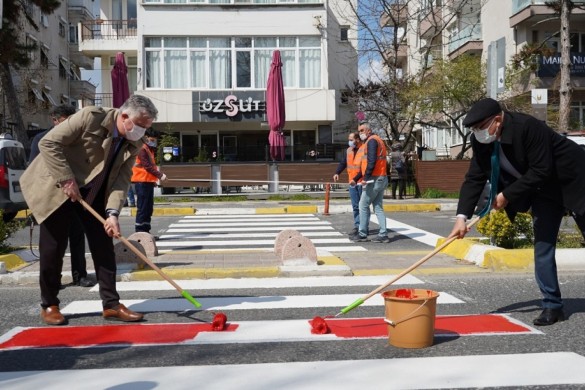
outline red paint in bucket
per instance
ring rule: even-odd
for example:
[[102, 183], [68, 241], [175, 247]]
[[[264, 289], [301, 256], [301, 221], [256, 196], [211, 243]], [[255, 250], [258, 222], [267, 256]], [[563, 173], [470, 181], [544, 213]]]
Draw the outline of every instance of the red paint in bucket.
[[221, 331], [225, 330], [226, 327], [227, 317], [225, 314], [221, 313], [216, 313], [212, 321], [212, 330], [215, 331]]

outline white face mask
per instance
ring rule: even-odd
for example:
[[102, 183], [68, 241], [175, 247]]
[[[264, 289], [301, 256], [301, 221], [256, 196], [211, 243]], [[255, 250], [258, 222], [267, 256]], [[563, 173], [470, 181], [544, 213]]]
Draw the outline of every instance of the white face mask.
[[351, 140], [348, 141], [348, 146], [351, 147], [355, 147], [355, 142]]
[[132, 122], [133, 126], [130, 130], [126, 130], [125, 138], [131, 141], [137, 141], [141, 139], [145, 134], [146, 130], [146, 128], [144, 128], [135, 124], [129, 117], [128, 119]]
[[493, 123], [494, 117], [485, 128], [480, 130], [474, 131], [474, 134], [477, 141], [483, 144], [489, 144], [495, 141], [497, 138], [496, 132], [493, 133], [495, 134], [490, 135], [489, 133], [489, 129]]
[[360, 133], [359, 136], [362, 141], [365, 141], [367, 139], [367, 135], [364, 133]]

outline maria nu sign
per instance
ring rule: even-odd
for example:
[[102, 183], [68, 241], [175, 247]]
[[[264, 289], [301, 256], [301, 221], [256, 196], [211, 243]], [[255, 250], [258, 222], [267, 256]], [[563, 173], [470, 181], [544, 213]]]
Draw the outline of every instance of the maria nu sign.
[[[541, 56], [539, 59], [537, 74], [538, 77], [554, 77], [560, 72], [561, 57], [560, 53], [550, 56]], [[571, 76], [580, 77], [585, 77], [585, 53], [570, 53], [571, 65], [570, 72]]]

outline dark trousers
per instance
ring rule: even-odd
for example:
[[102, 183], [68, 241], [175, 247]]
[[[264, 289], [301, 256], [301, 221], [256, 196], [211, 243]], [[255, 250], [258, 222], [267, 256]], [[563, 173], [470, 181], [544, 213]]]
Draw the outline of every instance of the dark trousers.
[[[96, 219], [92, 214], [84, 210], [80, 204], [68, 200], [40, 224], [40, 238], [39, 242], [40, 262], [40, 272], [41, 306], [44, 308], [55, 305], [59, 305], [58, 295], [60, 287], [60, 281], [63, 263], [63, 258], [67, 245], [69, 230], [73, 214], [77, 214], [86, 233], [90, 251], [93, 259], [97, 280], [99, 284], [99, 291], [104, 309], [116, 307], [119, 303], [119, 296], [116, 290], [116, 264], [112, 238], [108, 237], [101, 222]], [[92, 207], [105, 218], [104, 194], [100, 190]]]
[[391, 179], [391, 184], [392, 198], [395, 199], [396, 197], [396, 192], [398, 186], [398, 193], [400, 198], [405, 197], [406, 195], [406, 183], [405, 179]]
[[77, 282], [82, 278], [88, 277], [87, 276], [85, 250], [85, 236], [83, 226], [80, 219], [76, 213], [72, 213], [70, 218], [69, 235], [69, 245], [71, 256], [71, 268], [73, 281]]
[[134, 184], [137, 197], [137, 212], [135, 222], [135, 232], [145, 232], [149, 233], [151, 229], [151, 218], [153, 213], [154, 201], [154, 189], [155, 183], [149, 182], [136, 182]]
[[534, 244], [535, 276], [537, 284], [543, 296], [542, 303], [543, 308], [559, 309], [563, 307], [560, 288], [558, 280], [556, 260], [555, 256], [557, 239], [560, 227], [565, 211], [564, 207], [553, 201], [537, 197], [532, 202], [533, 223], [534, 231]]

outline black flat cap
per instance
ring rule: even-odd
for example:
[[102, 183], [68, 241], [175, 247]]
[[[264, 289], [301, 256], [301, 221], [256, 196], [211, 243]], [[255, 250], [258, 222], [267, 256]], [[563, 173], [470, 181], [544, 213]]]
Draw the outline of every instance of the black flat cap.
[[484, 98], [475, 103], [471, 108], [463, 121], [463, 126], [468, 127], [473, 127], [473, 125], [477, 124], [488, 118], [500, 113], [502, 110], [498, 102], [491, 98]]

